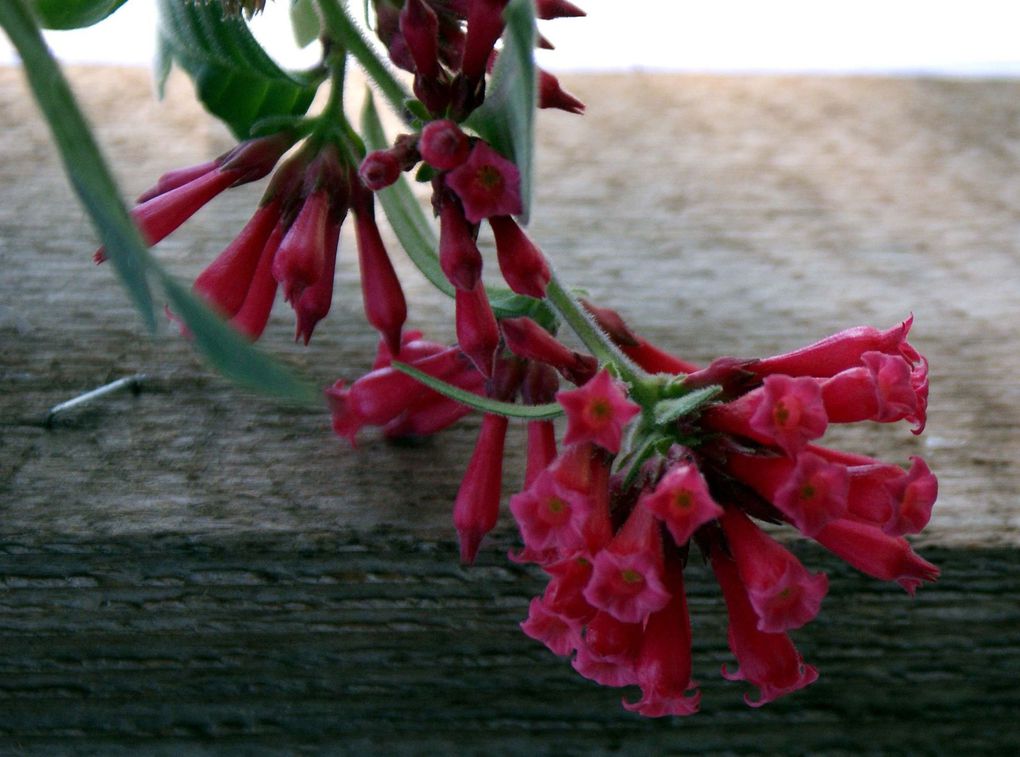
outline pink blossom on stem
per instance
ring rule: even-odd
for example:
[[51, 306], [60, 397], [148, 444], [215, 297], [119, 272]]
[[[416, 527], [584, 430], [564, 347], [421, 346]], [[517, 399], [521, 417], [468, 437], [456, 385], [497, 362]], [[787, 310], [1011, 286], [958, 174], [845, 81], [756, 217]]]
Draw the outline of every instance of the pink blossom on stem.
[[544, 570], [552, 577], [542, 597], [548, 607], [579, 628], [593, 618], [598, 611], [587, 602], [583, 595], [583, 589], [590, 579], [593, 571], [591, 560], [582, 555], [576, 555], [544, 566]]
[[752, 707], [758, 707], [809, 685], [817, 679], [817, 669], [805, 664], [786, 633], [766, 633], [757, 628], [758, 619], [741, 581], [736, 564], [716, 548], [711, 555], [712, 568], [723, 593], [729, 616], [728, 642], [739, 666], [736, 672], [730, 673], [723, 665], [722, 674], [727, 680], [746, 681], [760, 689], [758, 700], [753, 700], [745, 694], [745, 702]]
[[160, 176], [155, 185], [141, 194], [136, 200], [136, 204], [141, 204], [155, 197], [189, 183], [202, 176], [215, 170], [219, 165], [219, 160], [215, 159], [201, 164], [173, 170]]
[[482, 427], [473, 453], [456, 498], [453, 514], [454, 524], [459, 536], [461, 562], [468, 564], [473, 563], [482, 539], [495, 526], [498, 516], [502, 474], [503, 450], [508, 421], [506, 417], [487, 413], [483, 418]]
[[585, 597], [592, 605], [609, 613], [622, 622], [640, 623], [650, 614], [665, 606], [670, 596], [662, 581], [662, 545], [657, 522], [649, 510], [641, 507], [635, 507], [623, 527], [606, 548], [595, 554], [593, 575], [584, 592]]
[[359, 176], [365, 187], [372, 191], [378, 191], [395, 183], [400, 176], [401, 168], [399, 161], [390, 150], [377, 150], [367, 154], [359, 166]]
[[541, 598], [535, 597], [530, 601], [528, 618], [520, 624], [522, 631], [529, 637], [541, 642], [555, 654], [562, 656], [566, 656], [581, 645], [581, 637], [579, 628], [557, 613], [549, 608]]
[[539, 361], [556, 369], [568, 380], [578, 385], [584, 384], [594, 376], [598, 366], [597, 360], [589, 355], [583, 355], [569, 349], [533, 320], [524, 316], [516, 318], [504, 318], [499, 322], [507, 347], [515, 354], [527, 360]]
[[373, 200], [371, 196], [360, 198], [355, 207], [355, 224], [364, 308], [367, 319], [386, 340], [391, 350], [395, 352], [400, 349], [402, 328], [407, 316], [407, 306], [401, 285], [387, 253], [375, 221]]
[[643, 632], [642, 623], [622, 622], [607, 612], [599, 611], [585, 628], [583, 643], [578, 648], [572, 666], [581, 675], [602, 685], [619, 687], [638, 683], [635, 666], [641, 646]]
[[843, 371], [825, 381], [822, 388], [826, 408], [833, 422], [854, 422], [864, 420], [873, 420], [879, 422], [893, 422], [904, 419], [915, 423], [914, 433], [922, 432], [925, 421], [927, 384], [925, 380], [923, 391], [915, 384], [916, 374], [909, 362], [898, 355], [890, 355], [879, 352], [868, 352], [861, 356], [863, 366]]
[[285, 299], [289, 302], [297, 302], [304, 290], [320, 279], [326, 264], [326, 229], [329, 212], [329, 200], [325, 190], [319, 190], [309, 195], [305, 200], [297, 217], [287, 232], [273, 260], [272, 271], [275, 278], [283, 286]]
[[490, 54], [504, 27], [503, 12], [508, 0], [475, 0], [469, 4], [467, 19], [467, 30], [461, 64], [461, 70], [464, 77], [469, 80], [476, 80], [484, 74]]
[[399, 28], [412, 58], [417, 73], [422, 76], [434, 79], [440, 74], [438, 54], [438, 40], [439, 24], [435, 11], [422, 0], [407, 0], [399, 16]]
[[801, 627], [816, 617], [828, 588], [828, 577], [822, 573], [811, 575], [791, 553], [766, 534], [741, 512], [728, 507], [721, 521], [731, 553], [758, 619], [757, 629], [769, 633], [777, 633]]
[[250, 284], [240, 308], [229, 321], [231, 325], [253, 340], [257, 340], [263, 332], [268, 321], [276, 295], [278, 284], [272, 273], [272, 263], [283, 238], [283, 230], [281, 225], [277, 225], [271, 234], [262, 251]]
[[433, 167], [440, 170], [451, 170], [462, 164], [467, 158], [471, 149], [469, 138], [454, 121], [447, 119], [443, 119], [430, 122], [423, 127], [420, 138], [418, 148], [424, 161]]
[[764, 444], [774, 444], [792, 458], [810, 441], [823, 435], [827, 426], [827, 416], [819, 383], [810, 377], [793, 378], [785, 375], [774, 375], [766, 378], [763, 386], [729, 403], [708, 408], [703, 420], [709, 428], [749, 438]]
[[502, 156], [486, 143], [478, 140], [472, 149], [466, 161], [448, 173], [446, 177], [447, 185], [460, 197], [467, 220], [474, 223], [493, 216], [514, 215], [520, 214], [523, 208], [520, 191], [520, 174], [517, 166]]
[[473, 231], [468, 224], [459, 201], [452, 195], [444, 197], [440, 213], [439, 259], [442, 270], [448, 281], [459, 289], [472, 290], [480, 281], [483, 264], [482, 256], [478, 249]]
[[457, 289], [455, 295], [455, 309], [456, 331], [460, 349], [468, 356], [483, 375], [491, 377], [493, 370], [493, 363], [499, 342], [499, 330], [483, 284], [480, 280], [472, 290]]
[[590, 514], [592, 504], [586, 496], [562, 484], [549, 470], [539, 475], [531, 486], [511, 498], [509, 506], [521, 532], [526, 548], [535, 554], [554, 549], [561, 556], [567, 556], [585, 547], [583, 528]]
[[[557, 454], [555, 426], [552, 421], [528, 421], [527, 428], [527, 447], [524, 486], [526, 489], [545, 469], [551, 465]], [[522, 402], [528, 405], [543, 404], [553, 401], [560, 381], [551, 367], [533, 361], [527, 368], [521, 388]]]
[[695, 465], [680, 463], [671, 467], [655, 486], [654, 490], [643, 493], [637, 506], [646, 508], [665, 524], [677, 545], [683, 546], [698, 528], [722, 515], [723, 509], [711, 498], [707, 484]]
[[538, 107], [545, 109], [557, 109], [576, 114], [584, 114], [585, 104], [562, 88], [557, 77], [546, 71], [539, 69], [539, 84]]
[[508, 285], [515, 293], [540, 299], [544, 298], [547, 286], [551, 278], [551, 273], [544, 256], [541, 252], [513, 220], [507, 215], [499, 215], [488, 218], [494, 234], [498, 261], [501, 272]]
[[909, 473], [898, 466], [878, 462], [848, 466], [849, 488], [847, 517], [877, 526], [890, 535], [897, 536], [908, 533], [919, 533], [930, 519], [931, 511], [937, 496], [937, 480], [921, 457], [911, 457], [912, 464]]
[[698, 690], [689, 696], [686, 693], [698, 685], [691, 679], [691, 627], [685, 592], [682, 567], [678, 563], [670, 565], [667, 571], [667, 583], [670, 599], [666, 606], [650, 615], [643, 631], [640, 650], [635, 664], [637, 682], [643, 694], [637, 702], [623, 701], [624, 709], [650, 717], [679, 716], [692, 715], [698, 711], [701, 695]]
[[205, 269], [195, 280], [194, 289], [222, 315], [229, 318], [239, 311], [252, 284], [259, 261], [270, 237], [280, 218], [280, 201], [273, 201], [260, 206], [250, 220], [234, 240]]
[[296, 339], [301, 339], [307, 345], [318, 322], [325, 318], [331, 308], [335, 274], [335, 267], [341, 228], [340, 223], [327, 222], [324, 250], [325, 265], [319, 279], [310, 286], [306, 287], [293, 305], [297, 316]]
[[619, 452], [624, 428], [632, 418], [640, 412], [640, 406], [628, 399], [625, 392], [606, 370], [602, 370], [583, 386], [571, 391], [561, 391], [556, 396], [557, 401], [563, 406], [567, 417], [567, 430], [563, 444], [571, 444], [591, 441], [612, 453]]
[[905, 538], [888, 535], [875, 526], [847, 519], [837, 519], [826, 524], [813, 538], [832, 552], [862, 572], [882, 580], [897, 581], [911, 596], [922, 582], [936, 580], [940, 570], [914, 553]]

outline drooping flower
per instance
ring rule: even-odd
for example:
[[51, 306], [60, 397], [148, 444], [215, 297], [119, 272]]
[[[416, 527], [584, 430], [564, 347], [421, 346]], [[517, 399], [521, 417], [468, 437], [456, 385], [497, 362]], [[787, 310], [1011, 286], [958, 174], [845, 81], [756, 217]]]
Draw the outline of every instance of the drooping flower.
[[711, 498], [706, 481], [694, 465], [681, 463], [670, 468], [653, 489], [643, 493], [638, 505], [646, 508], [658, 517], [666, 526], [677, 545], [684, 545], [700, 526], [721, 516], [724, 510]]
[[447, 184], [461, 200], [466, 218], [473, 223], [478, 223], [484, 219], [494, 216], [517, 215], [523, 211], [520, 186], [520, 173], [516, 165], [502, 156], [483, 141], [476, 141], [466, 161], [445, 175]]

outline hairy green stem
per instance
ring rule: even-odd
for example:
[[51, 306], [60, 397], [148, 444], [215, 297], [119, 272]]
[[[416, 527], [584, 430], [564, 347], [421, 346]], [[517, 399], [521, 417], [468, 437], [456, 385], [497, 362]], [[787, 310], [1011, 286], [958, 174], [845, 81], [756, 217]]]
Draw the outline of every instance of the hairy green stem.
[[647, 383], [647, 374], [630, 360], [611, 340], [608, 336], [596, 323], [575, 297], [562, 285], [557, 274], [553, 271], [547, 290], [547, 299], [582, 342], [601, 363], [613, 366], [621, 378], [630, 385], [633, 390], [638, 391]]
[[370, 78], [374, 81], [395, 111], [402, 119], [409, 122], [409, 115], [405, 106], [405, 101], [413, 97], [391, 72], [387, 64], [377, 56], [347, 11], [346, 3], [341, 0], [317, 0], [318, 5], [327, 34], [359, 62]]

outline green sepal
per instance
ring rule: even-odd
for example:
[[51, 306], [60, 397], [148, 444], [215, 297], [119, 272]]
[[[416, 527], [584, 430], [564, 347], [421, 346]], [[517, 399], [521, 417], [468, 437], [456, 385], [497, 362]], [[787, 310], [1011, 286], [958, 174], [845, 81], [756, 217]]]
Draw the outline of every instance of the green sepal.
[[533, 165], [535, 110], [537, 106], [537, 72], [534, 60], [536, 30], [533, 0], [511, 0], [504, 12], [505, 25], [502, 49], [494, 67], [483, 104], [471, 114], [466, 123], [498, 151], [513, 161], [520, 172], [523, 211], [519, 216], [523, 224], [527, 223], [531, 205]]
[[719, 395], [722, 391], [722, 387], [717, 385], [711, 385], [690, 392], [679, 397], [660, 400], [653, 407], [654, 420], [657, 425], [664, 425], [672, 422], [683, 416], [694, 412]]
[[535, 405], [522, 405], [495, 400], [477, 395], [445, 382], [402, 362], [394, 361], [391, 364], [393, 368], [409, 376], [442, 395], [481, 412], [515, 418], [530, 420], [551, 420], [563, 415], [563, 408], [557, 403], [551, 403]]
[[271, 116], [289, 116], [305, 114], [324, 76], [322, 69], [307, 73], [287, 72], [277, 66], [251, 34], [242, 18], [225, 18], [219, 2], [195, 3], [178, 0], [159, 0], [159, 46], [157, 76], [157, 88], [161, 90], [169, 59], [178, 64], [194, 82], [198, 98], [206, 109], [225, 123], [239, 140], [249, 138], [254, 123]]
[[124, 4], [127, 0], [29, 0], [29, 6], [40, 26], [47, 29], [66, 30], [88, 27], [106, 18]]

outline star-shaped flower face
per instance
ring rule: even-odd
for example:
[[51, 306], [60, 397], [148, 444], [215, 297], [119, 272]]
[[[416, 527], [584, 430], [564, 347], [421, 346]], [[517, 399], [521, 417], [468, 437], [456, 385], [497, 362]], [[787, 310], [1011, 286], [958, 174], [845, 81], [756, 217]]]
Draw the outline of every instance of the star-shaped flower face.
[[568, 426], [563, 444], [593, 442], [612, 453], [619, 453], [624, 427], [640, 410], [640, 406], [628, 399], [625, 392], [606, 370], [602, 370], [590, 381], [578, 389], [557, 393], [556, 398], [563, 407], [567, 417]]
[[520, 190], [520, 173], [516, 165], [502, 156], [484, 142], [477, 142], [465, 162], [447, 174], [447, 184], [459, 197], [463, 205], [466, 218], [473, 224], [492, 216], [519, 215], [523, 209]]

